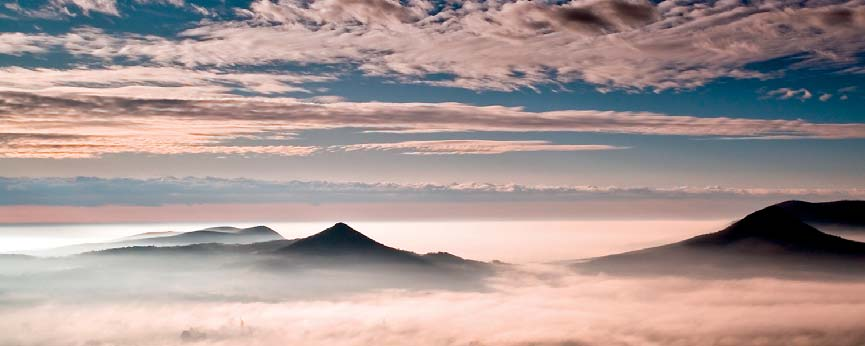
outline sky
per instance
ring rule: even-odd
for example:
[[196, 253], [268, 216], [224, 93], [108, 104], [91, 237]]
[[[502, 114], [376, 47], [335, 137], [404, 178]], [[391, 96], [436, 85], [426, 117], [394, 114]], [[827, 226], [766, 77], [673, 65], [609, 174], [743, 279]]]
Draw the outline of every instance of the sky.
[[865, 182], [865, 1], [695, 1], [589, 0], [585, 1], [269, 0], [0, 0], [0, 223], [251, 221], [393, 220], [633, 218], [729, 218], [767, 204], [790, 199], [817, 201], [864, 198]]

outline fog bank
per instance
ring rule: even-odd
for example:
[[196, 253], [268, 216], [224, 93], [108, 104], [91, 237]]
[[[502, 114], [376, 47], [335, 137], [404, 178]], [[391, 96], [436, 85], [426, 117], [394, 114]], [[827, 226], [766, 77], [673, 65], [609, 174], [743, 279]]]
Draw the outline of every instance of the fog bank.
[[29, 302], [25, 296], [5, 291], [0, 296], [0, 345], [118, 345], [223, 345], [570, 345], [820, 345], [849, 346], [865, 344], [865, 282], [796, 281], [758, 278], [742, 280], [696, 280], [681, 278], [634, 278], [577, 275], [556, 266], [521, 266], [502, 273], [488, 281], [489, 289], [476, 291], [414, 290], [395, 289], [354, 293], [325, 298], [286, 299], [267, 302], [196, 299], [180, 299], [155, 302], [134, 299], [81, 304], [57, 301]]

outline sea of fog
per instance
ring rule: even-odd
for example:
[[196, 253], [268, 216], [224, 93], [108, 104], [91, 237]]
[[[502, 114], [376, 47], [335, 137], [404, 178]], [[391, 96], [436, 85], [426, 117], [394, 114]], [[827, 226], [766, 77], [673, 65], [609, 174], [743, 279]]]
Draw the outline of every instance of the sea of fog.
[[[465, 291], [388, 289], [300, 299], [279, 296], [277, 290], [263, 296], [238, 298], [217, 295], [209, 285], [188, 285], [189, 295], [158, 299], [128, 295], [117, 297], [91, 293], [84, 299], [39, 298], [22, 291], [0, 295], [0, 345], [31, 346], [270, 346], [286, 345], [309, 346], [402, 346], [690, 346], [694, 345], [741, 346], [862, 346], [865, 342], [865, 281], [809, 281], [760, 278], [729, 280], [701, 280], [671, 277], [620, 277], [576, 274], [558, 265], [519, 266], [490, 279], [486, 289]], [[167, 283], [156, 280], [137, 284], [159, 292]], [[267, 282], [249, 278], [235, 285], [252, 289]], [[217, 278], [230, 283], [233, 277], [222, 275]], [[297, 289], [286, 285], [281, 291]]]
[[[732, 279], [665, 276], [627, 276], [581, 272], [557, 260], [584, 258], [664, 244], [722, 228], [730, 220], [682, 221], [371, 222], [349, 222], [354, 228], [386, 244], [416, 252], [445, 251], [480, 260], [498, 259], [516, 264], [496, 264], [496, 270], [478, 277], [480, 285], [440, 285], [463, 277], [422, 276], [426, 267], [295, 267], [284, 265], [253, 266], [254, 254], [235, 257], [192, 253], [170, 256], [148, 253], [107, 257], [103, 255], [37, 259], [8, 256], [0, 265], [0, 346], [403, 346], [689, 346], [693, 345], [736, 346], [865, 346], [865, 279], [828, 280], [823, 277], [783, 279], [770, 274]], [[220, 224], [8, 225], [0, 226], [0, 244], [8, 251], [112, 240], [137, 233], [159, 231], [191, 231]], [[312, 235], [333, 223], [264, 223], [290, 239]]]
[[[486, 261], [499, 260], [514, 263], [531, 263], [578, 259], [633, 250], [670, 243], [697, 235], [722, 229], [732, 220], [568, 220], [546, 221], [505, 221], [353, 222], [347, 220], [353, 228], [386, 245], [420, 253], [445, 251], [467, 258]], [[40, 225], [24, 224], [0, 225], [0, 253], [42, 249], [82, 243], [105, 242], [140, 233], [170, 231], [186, 232], [224, 225], [247, 227], [262, 224], [270, 227], [289, 239], [306, 237], [331, 226], [333, 222], [287, 223], [272, 222], [250, 223], [216, 223], [140, 224], [58, 224]]]

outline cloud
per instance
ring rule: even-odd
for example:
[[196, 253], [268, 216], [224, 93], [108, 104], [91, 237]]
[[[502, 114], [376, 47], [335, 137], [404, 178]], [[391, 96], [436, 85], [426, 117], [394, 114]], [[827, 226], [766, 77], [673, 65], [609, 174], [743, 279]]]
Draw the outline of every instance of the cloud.
[[[187, 95], [178, 92], [179, 98], [146, 98], [147, 92], [141, 91], [142, 98], [80, 95], [69, 95], [66, 89], [61, 96], [6, 92], [0, 93], [0, 126], [3, 130], [0, 146], [0, 157], [70, 158], [75, 157], [97, 157], [103, 154], [129, 152], [164, 154], [215, 152], [272, 152], [286, 155], [309, 154], [315, 148], [291, 146], [270, 149], [252, 147], [231, 149], [227, 143], [242, 139], [252, 141], [314, 129], [359, 128], [377, 131], [406, 132], [462, 132], [491, 131], [512, 132], [541, 131], [588, 132], [730, 138], [754, 138], [777, 139], [813, 138], [836, 139], [865, 137], [865, 124], [812, 123], [801, 120], [770, 120], [720, 117], [712, 118], [667, 115], [658, 113], [581, 110], [530, 112], [518, 107], [476, 106], [458, 103], [425, 103], [341, 102], [323, 103], [283, 97], [267, 98], [235, 97], [184, 99]], [[107, 91], [91, 88], [87, 91], [127, 94], [136, 91], [135, 85], [109, 87]], [[190, 84], [201, 77], [192, 75]]]
[[18, 56], [28, 53], [41, 53], [47, 51], [47, 47], [62, 42], [62, 39], [52, 37], [45, 35], [33, 35], [15, 32], [4, 32], [0, 34], [0, 54], [4, 54]]
[[812, 98], [812, 93], [808, 90], [804, 88], [797, 89], [785, 88], [780, 88], [773, 90], [769, 91], [764, 95], [768, 98], [775, 98], [785, 100], [793, 98], [798, 99], [802, 101]]
[[116, 16], [121, 16], [117, 8], [117, 4], [116, 0], [51, 0], [50, 5], [49, 6], [65, 13], [69, 14], [68, 5], [73, 5], [77, 7], [82, 11], [84, 15], [88, 15], [92, 12], [98, 12], [109, 15]]
[[824, 66], [846, 68], [858, 61], [857, 55], [865, 49], [865, 43], [858, 39], [865, 26], [865, 6], [859, 1], [832, 2], [740, 1], [693, 2], [665, 1], [656, 5], [645, 1], [579, 1], [552, 4], [529, 1], [469, 1], [457, 6], [439, 6], [435, 2], [419, 0], [412, 1], [370, 0], [281, 1], [259, 0], [236, 12], [245, 18], [226, 21], [204, 21], [174, 37], [103, 32], [97, 29], [82, 29], [59, 35], [28, 34], [24, 37], [0, 36], [0, 47], [32, 42], [44, 52], [62, 50], [83, 58], [142, 61], [163, 66], [208, 67], [255, 66], [281, 62], [320, 64], [347, 64], [367, 74], [390, 77], [400, 81], [485, 90], [512, 90], [580, 80], [607, 89], [650, 90], [688, 89], [698, 87], [718, 78], [774, 78], [785, 70], [766, 73], [746, 68], [752, 63], [794, 56], [799, 60], [785, 69]]
[[237, 92], [254, 93], [264, 95], [295, 92], [310, 93], [300, 84], [330, 81], [335, 77], [328, 75], [311, 75], [296, 73], [269, 74], [265, 73], [229, 73], [211, 70], [189, 70], [171, 67], [124, 66], [109, 66], [99, 69], [28, 69], [16, 67], [0, 68], [0, 91], [23, 92], [31, 92], [52, 95], [77, 95], [120, 96], [142, 98], [185, 98], [189, 99], [237, 96]]
[[833, 95], [828, 93], [824, 93], [820, 95], [819, 100], [825, 102], [829, 100]]
[[[81, 14], [88, 17], [95, 13], [116, 17], [121, 17], [127, 15], [120, 11], [117, 0], [49, 0], [44, 2], [40, 1], [35, 1], [25, 8], [21, 6], [16, 2], [9, 3], [5, 6], [23, 16], [35, 18], [53, 20], [59, 20], [77, 16]], [[184, 0], [128, 0], [125, 4], [132, 3], [143, 5], [149, 5], [153, 4], [166, 5], [182, 8], [186, 5]]]
[[[0, 158], [35, 158], [68, 159], [93, 158], [115, 153], [138, 153], [167, 155], [190, 154], [260, 154], [290, 156], [305, 156], [317, 151], [318, 147], [290, 145], [224, 145], [225, 140], [246, 138], [267, 139], [271, 135], [261, 131], [265, 128], [276, 131], [280, 126], [264, 126], [261, 121], [198, 120], [193, 117], [152, 119], [132, 119], [105, 112], [98, 117], [89, 119], [59, 118], [50, 116], [39, 119], [11, 119], [5, 116], [1, 121], [4, 132], [0, 133]], [[282, 130], [279, 134], [284, 135], [291, 132]]]
[[170, 177], [147, 179], [79, 177], [75, 178], [0, 178], [0, 205], [71, 205], [76, 206], [135, 205], [281, 203], [425, 202], [544, 201], [577, 201], [587, 199], [603, 200], [712, 199], [745, 200], [824, 199], [864, 198], [864, 189], [788, 189], [766, 188], [684, 187], [661, 188], [602, 186], [530, 186], [514, 184], [462, 183], [443, 184], [425, 183], [410, 184], [312, 181], [270, 181], [246, 179], [199, 178], [174, 178]]
[[390, 143], [369, 143], [339, 146], [331, 147], [331, 150], [360, 151], [400, 151], [405, 154], [418, 155], [441, 155], [458, 154], [462, 155], [471, 154], [480, 155], [499, 154], [511, 152], [563, 151], [594, 151], [624, 149], [626, 148], [607, 145], [573, 145], [553, 144], [548, 141], [505, 141], [483, 140], [440, 140], [436, 141], [410, 141]]

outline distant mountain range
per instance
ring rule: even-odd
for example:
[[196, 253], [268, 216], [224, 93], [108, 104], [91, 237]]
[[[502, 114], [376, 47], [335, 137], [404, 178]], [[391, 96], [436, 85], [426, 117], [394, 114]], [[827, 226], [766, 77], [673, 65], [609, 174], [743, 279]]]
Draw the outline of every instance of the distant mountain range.
[[220, 226], [189, 232], [149, 232], [126, 237], [112, 242], [80, 244], [44, 250], [30, 251], [24, 254], [47, 256], [65, 256], [87, 252], [126, 247], [145, 246], [179, 246], [210, 243], [219, 244], [249, 244], [272, 241], [285, 240], [279, 233], [265, 226], [258, 226], [246, 228], [240, 228], [225, 226]]
[[[577, 261], [573, 265], [581, 271], [645, 275], [738, 276], [830, 274], [855, 275], [865, 274], [865, 244], [826, 233], [818, 228], [828, 225], [844, 225], [850, 227], [863, 224], [865, 201], [844, 201], [821, 203], [788, 201], [759, 210], [717, 232], [703, 235], [672, 244], [625, 253]], [[136, 267], [154, 264], [154, 268], [162, 268], [166, 258], [177, 256], [209, 256], [207, 261], [175, 261], [179, 265], [204, 267], [217, 265], [242, 266], [273, 271], [316, 269], [340, 270], [364, 266], [413, 268], [403, 272], [476, 272], [488, 270], [489, 264], [464, 259], [444, 252], [421, 254], [389, 247], [370, 238], [343, 223], [339, 223], [303, 239], [286, 239], [268, 227], [237, 228], [224, 226], [183, 233], [143, 233], [112, 242], [77, 245], [46, 251], [52, 255], [87, 253], [71, 258], [95, 264], [107, 256], [114, 261], [128, 261]], [[26, 258], [6, 256], [5, 260], [27, 261]]]
[[[178, 246], [163, 246], [167, 244], [182, 243], [201, 240], [229, 240], [223, 236], [213, 236], [214, 228], [164, 237], [147, 239], [148, 245], [125, 246], [84, 253], [89, 256], [131, 255], [142, 256], [153, 254], [170, 255], [196, 255], [200, 254], [219, 255], [240, 255], [245, 254], [266, 256], [267, 261], [270, 265], [279, 267], [292, 266], [324, 266], [337, 265], [342, 267], [371, 264], [376, 265], [386, 265], [440, 267], [469, 266], [479, 268], [483, 266], [482, 262], [469, 260], [444, 252], [421, 254], [389, 247], [374, 240], [355, 230], [344, 223], [339, 223], [307, 238], [287, 240], [279, 236], [279, 239], [245, 244], [234, 244], [211, 242], [203, 242]], [[254, 234], [262, 236], [274, 231], [262, 226], [246, 229], [218, 228], [216, 232], [233, 232], [229, 234]]]
[[699, 236], [676, 243], [642, 250], [581, 261], [575, 264], [578, 269], [596, 272], [653, 275], [662, 274], [698, 276], [760, 275], [781, 276], [819, 274], [865, 274], [865, 244], [825, 233], [808, 224], [805, 220], [822, 224], [855, 224], [865, 212], [864, 203], [857, 201], [847, 201], [824, 203], [811, 203], [796, 201], [788, 201], [768, 207], [751, 214], [720, 231]]
[[61, 292], [75, 299], [86, 299], [98, 292], [102, 295], [125, 299], [131, 295], [156, 299], [188, 294], [195, 295], [228, 294], [257, 299], [280, 299], [298, 296], [316, 296], [388, 288], [411, 289], [481, 289], [485, 284], [484, 278], [495, 272], [496, 265], [470, 260], [442, 252], [419, 254], [387, 246], [367, 237], [344, 223], [338, 223], [328, 229], [302, 239], [284, 239], [269, 228], [262, 226], [243, 229], [222, 227], [169, 235], [163, 233], [138, 235], [115, 242], [82, 245], [69, 250], [79, 251], [88, 247], [110, 247], [73, 255], [54, 257], [39, 257], [20, 255], [0, 255], [0, 278], [13, 277], [4, 288], [52, 298]]

